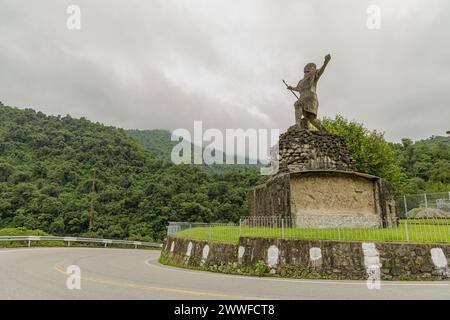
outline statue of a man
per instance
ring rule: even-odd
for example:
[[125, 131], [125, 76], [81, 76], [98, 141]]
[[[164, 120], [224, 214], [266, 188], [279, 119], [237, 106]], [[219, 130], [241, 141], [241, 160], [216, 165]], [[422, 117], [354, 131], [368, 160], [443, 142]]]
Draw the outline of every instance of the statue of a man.
[[302, 80], [301, 79], [296, 87], [287, 86], [287, 89], [299, 92], [300, 96], [294, 105], [295, 111], [296, 124], [304, 129], [308, 129], [308, 123], [310, 123], [320, 131], [325, 131], [321, 123], [317, 118], [318, 106], [319, 105], [316, 90], [317, 83], [325, 69], [331, 58], [330, 54], [325, 56], [325, 60], [323, 66], [317, 70], [315, 63], [308, 63], [304, 68], [304, 76]]

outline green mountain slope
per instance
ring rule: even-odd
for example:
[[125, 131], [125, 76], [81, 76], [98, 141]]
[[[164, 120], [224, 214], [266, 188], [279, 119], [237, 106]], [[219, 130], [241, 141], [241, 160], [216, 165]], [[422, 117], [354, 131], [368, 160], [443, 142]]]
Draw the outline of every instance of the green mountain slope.
[[230, 172], [219, 175], [205, 172], [193, 166], [185, 165], [176, 166], [162, 160], [141, 146], [123, 130], [82, 119], [74, 119], [69, 116], [62, 117], [48, 116], [30, 109], [25, 110], [4, 106], [0, 106], [0, 227], [25, 227], [31, 229], [40, 229], [54, 234], [77, 235], [87, 235], [88, 226], [89, 194], [95, 172], [94, 221], [94, 236], [114, 238], [157, 240], [164, 236], [166, 223], [170, 220], [187, 221], [235, 221], [246, 214], [246, 194], [249, 187], [256, 184], [261, 178], [257, 173]]
[[402, 139], [402, 144], [395, 144], [395, 148], [399, 161], [407, 174], [410, 178], [408, 184], [406, 193], [437, 192], [446, 192], [450, 191], [450, 137], [438, 136], [432, 136], [430, 138], [413, 142], [409, 139]]
[[[166, 161], [170, 161], [172, 149], [179, 142], [175, 141], [171, 141], [171, 134], [169, 131], [156, 129], [158, 130], [126, 130], [127, 134], [136, 139], [141, 146], [155, 154], [158, 158]], [[222, 173], [230, 171], [249, 172], [255, 173], [260, 171], [260, 166], [247, 163], [249, 159], [245, 158], [240, 160], [248, 164], [226, 164], [202, 165], [194, 165], [198, 168], [206, 172], [215, 173]], [[193, 144], [191, 150], [193, 155]], [[235, 163], [237, 163], [237, 159], [235, 158]], [[224, 162], [226, 157], [224, 154]]]
[[135, 139], [141, 146], [150, 151], [156, 156], [161, 159], [166, 161], [170, 161], [170, 157], [172, 149], [177, 143], [176, 141], [171, 141], [171, 133], [166, 130], [162, 130], [157, 129], [153, 130], [126, 130], [126, 133]]

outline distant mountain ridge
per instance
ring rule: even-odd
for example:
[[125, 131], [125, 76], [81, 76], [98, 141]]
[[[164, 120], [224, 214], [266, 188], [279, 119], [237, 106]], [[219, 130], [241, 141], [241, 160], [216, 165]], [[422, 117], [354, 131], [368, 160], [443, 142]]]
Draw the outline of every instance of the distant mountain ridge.
[[171, 141], [171, 134], [169, 131], [160, 129], [146, 130], [141, 130], [133, 129], [131, 130], [126, 130], [126, 133], [135, 139], [141, 146], [150, 151], [156, 156], [160, 159], [166, 161], [170, 161], [171, 156], [171, 152], [173, 148], [177, 143], [176, 141]]
[[[140, 145], [150, 151], [160, 159], [166, 161], [171, 161], [171, 153], [174, 146], [179, 142], [171, 140], [171, 132], [159, 129], [149, 130], [141, 130], [133, 129], [131, 130], [126, 130], [127, 134], [134, 138]], [[243, 172], [250, 171], [254, 172], [260, 169], [260, 165], [253, 164], [249, 164], [249, 159], [235, 156], [235, 164], [225, 164], [226, 155], [224, 152], [224, 164], [202, 165], [195, 165], [206, 171], [220, 173], [226, 171], [235, 170]], [[194, 146], [191, 142], [192, 160], [193, 158], [193, 148]], [[238, 160], [246, 164], [237, 164]]]

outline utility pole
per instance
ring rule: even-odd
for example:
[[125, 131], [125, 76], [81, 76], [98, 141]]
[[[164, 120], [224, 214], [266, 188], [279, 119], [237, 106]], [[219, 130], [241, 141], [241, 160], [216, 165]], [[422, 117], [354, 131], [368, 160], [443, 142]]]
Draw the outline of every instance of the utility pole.
[[90, 200], [89, 222], [89, 237], [92, 238], [93, 220], [94, 199], [95, 185], [95, 173], [96, 175], [95, 168], [93, 169], [92, 170], [93, 176], [91, 185]]

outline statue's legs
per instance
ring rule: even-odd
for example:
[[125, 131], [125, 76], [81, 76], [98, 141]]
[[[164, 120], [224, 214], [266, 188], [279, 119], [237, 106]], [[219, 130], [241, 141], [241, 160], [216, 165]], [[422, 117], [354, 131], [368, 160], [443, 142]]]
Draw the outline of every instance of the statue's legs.
[[298, 101], [294, 104], [295, 112], [295, 116], [296, 124], [301, 127], [302, 127], [302, 121], [303, 109], [300, 102]]
[[305, 118], [316, 128], [320, 131], [322, 132], [326, 132], [326, 131], [321, 122], [317, 117], [315, 114], [309, 112], [305, 112]]
[[301, 120], [300, 128], [303, 129], [308, 130], [309, 128], [309, 122], [307, 118], [303, 117]]

